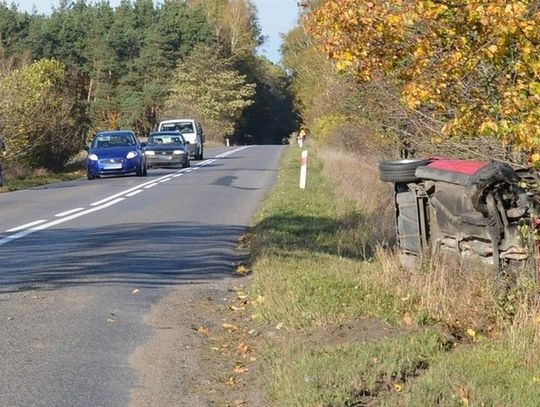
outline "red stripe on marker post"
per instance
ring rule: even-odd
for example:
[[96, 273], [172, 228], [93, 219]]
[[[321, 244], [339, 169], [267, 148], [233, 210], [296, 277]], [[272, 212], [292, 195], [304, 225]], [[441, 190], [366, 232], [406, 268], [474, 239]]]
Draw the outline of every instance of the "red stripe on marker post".
[[309, 151], [305, 150], [301, 152], [301, 160], [300, 177], [300, 181], [299, 185], [300, 189], [305, 189], [306, 185], [307, 175], [307, 164], [308, 152]]

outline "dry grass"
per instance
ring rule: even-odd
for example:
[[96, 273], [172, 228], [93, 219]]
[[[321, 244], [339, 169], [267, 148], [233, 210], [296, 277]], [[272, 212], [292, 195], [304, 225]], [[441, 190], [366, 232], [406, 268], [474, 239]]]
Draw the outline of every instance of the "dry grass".
[[353, 200], [356, 212], [364, 214], [362, 229], [368, 229], [376, 247], [376, 257], [382, 266], [371, 283], [382, 291], [387, 290], [410, 304], [411, 308], [403, 317], [405, 323], [417, 322], [421, 324], [441, 322], [456, 336], [472, 340], [477, 333], [493, 335], [503, 331], [511, 333], [538, 326], [540, 317], [536, 286], [528, 277], [522, 277], [511, 283], [501, 281], [485, 264], [460, 265], [454, 262], [444, 264], [427, 261], [415, 270], [405, 272], [400, 266], [398, 254], [388, 247], [388, 242], [393, 242], [395, 234], [394, 217], [394, 202], [392, 184], [380, 182], [376, 165], [361, 159], [355, 154], [325, 148], [317, 152], [324, 163], [324, 175], [334, 183], [339, 197], [337, 201], [338, 212], [343, 212], [345, 207]]
[[372, 162], [361, 159], [355, 154], [326, 148], [320, 149], [317, 153], [324, 163], [323, 174], [335, 184], [338, 194], [342, 199], [337, 199], [338, 212], [344, 212], [350, 209], [351, 203], [354, 203], [353, 213], [362, 213], [364, 221], [364, 230], [369, 230], [372, 238], [371, 244], [379, 244], [385, 246], [394, 241], [395, 237], [394, 215], [395, 211], [392, 184], [380, 182], [377, 166]]

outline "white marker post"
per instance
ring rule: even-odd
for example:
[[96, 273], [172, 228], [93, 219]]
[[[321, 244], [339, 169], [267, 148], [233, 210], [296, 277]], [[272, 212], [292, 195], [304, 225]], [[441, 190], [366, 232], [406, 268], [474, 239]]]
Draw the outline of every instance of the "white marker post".
[[300, 189], [305, 189], [306, 185], [307, 173], [307, 164], [308, 152], [307, 150], [303, 150], [301, 154], [301, 162], [300, 177], [300, 181], [299, 185]]
[[226, 146], [229, 147], [230, 145], [229, 138], [226, 138]]

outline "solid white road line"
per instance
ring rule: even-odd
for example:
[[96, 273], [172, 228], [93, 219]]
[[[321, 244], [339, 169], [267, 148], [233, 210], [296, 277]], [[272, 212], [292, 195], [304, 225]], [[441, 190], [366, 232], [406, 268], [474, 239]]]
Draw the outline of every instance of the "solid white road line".
[[13, 232], [21, 231], [20, 230], [29, 228], [40, 224], [47, 222], [47, 220], [38, 220], [22, 225], [5, 231], [10, 233]]

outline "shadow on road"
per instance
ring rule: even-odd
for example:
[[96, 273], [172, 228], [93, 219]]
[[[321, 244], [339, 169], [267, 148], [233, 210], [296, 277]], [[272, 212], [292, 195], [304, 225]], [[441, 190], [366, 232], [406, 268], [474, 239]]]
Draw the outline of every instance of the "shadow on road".
[[93, 284], [123, 284], [141, 287], [160, 287], [181, 284], [191, 284], [230, 276], [235, 264], [241, 260], [242, 254], [236, 250], [239, 237], [247, 230], [242, 226], [180, 223], [172, 224], [146, 224], [119, 225], [114, 227], [78, 230], [72, 229], [44, 230], [0, 247], [0, 293], [37, 289], [52, 289], [60, 287]]

